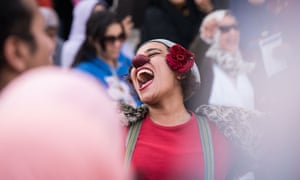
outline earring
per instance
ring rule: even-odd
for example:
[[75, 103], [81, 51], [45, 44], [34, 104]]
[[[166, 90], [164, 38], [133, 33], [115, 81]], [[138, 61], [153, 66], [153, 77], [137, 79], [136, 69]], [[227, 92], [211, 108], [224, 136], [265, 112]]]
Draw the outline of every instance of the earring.
[[184, 75], [177, 75], [177, 79], [180, 80], [186, 79], [184, 78], [187, 76]]

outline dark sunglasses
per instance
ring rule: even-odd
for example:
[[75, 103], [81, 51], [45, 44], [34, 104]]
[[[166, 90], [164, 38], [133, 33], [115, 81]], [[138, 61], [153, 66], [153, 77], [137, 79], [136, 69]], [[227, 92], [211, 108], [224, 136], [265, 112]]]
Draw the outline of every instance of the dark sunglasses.
[[239, 30], [239, 26], [236, 24], [232, 24], [234, 25], [227, 25], [219, 26], [220, 31], [223, 33], [228, 33], [231, 29], [238, 30]]
[[126, 37], [125, 33], [121, 33], [120, 35], [116, 36], [104, 36], [104, 38], [103, 38], [105, 42], [112, 43], [114, 43], [119, 40], [119, 41], [123, 42], [126, 38]]

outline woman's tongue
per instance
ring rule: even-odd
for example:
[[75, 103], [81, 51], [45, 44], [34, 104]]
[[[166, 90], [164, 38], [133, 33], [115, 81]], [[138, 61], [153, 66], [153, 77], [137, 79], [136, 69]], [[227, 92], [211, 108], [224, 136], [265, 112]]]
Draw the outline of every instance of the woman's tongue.
[[151, 72], [147, 70], [148, 71], [144, 71], [140, 73], [139, 73], [138, 77], [138, 81], [139, 83], [140, 89], [144, 89], [146, 87], [150, 85], [154, 77], [152, 72]]

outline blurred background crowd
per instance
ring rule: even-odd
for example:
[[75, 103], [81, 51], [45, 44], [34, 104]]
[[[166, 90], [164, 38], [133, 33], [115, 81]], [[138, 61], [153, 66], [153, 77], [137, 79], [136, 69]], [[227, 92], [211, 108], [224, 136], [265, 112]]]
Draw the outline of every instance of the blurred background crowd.
[[[295, 20], [299, 15], [299, 2], [295, 0], [187, 0], [147, 0], [143, 1], [127, 0], [66, 0], [62, 1], [56, 0], [36, 0], [46, 21], [46, 30], [49, 35], [56, 45], [54, 57], [54, 63], [59, 66], [66, 67], [71, 67], [76, 55], [87, 36], [85, 27], [89, 18], [94, 11], [108, 11], [113, 12], [116, 19], [121, 22], [124, 34], [121, 38], [120, 45], [115, 46], [117, 55], [121, 54], [121, 59], [128, 58], [129, 60], [133, 57], [136, 47], [150, 39], [159, 38], [165, 38], [177, 42], [192, 51], [196, 56], [196, 62], [201, 73], [203, 85], [196, 97], [189, 101], [188, 105], [193, 108], [206, 103], [225, 105], [233, 105], [265, 111], [276, 108], [282, 110], [286, 110], [291, 108], [283, 108], [282, 105], [293, 104], [297, 94], [298, 83], [296, 69], [298, 64], [297, 57], [297, 48], [299, 47], [298, 34], [300, 26]], [[215, 52], [216, 43], [214, 39], [217, 33], [208, 24], [213, 22], [204, 23], [204, 18], [209, 14], [220, 9], [229, 10], [234, 19], [234, 24], [225, 22], [225, 28], [221, 29], [221, 36], [224, 36], [224, 47], [233, 46], [233, 50], [225, 50], [225, 52], [236, 51], [239, 60], [204, 60], [208, 59], [219, 59], [212, 57]], [[231, 75], [231, 81], [236, 85], [232, 86], [225, 82], [229, 79], [223, 79], [212, 69], [216, 67], [227, 68], [226, 72]], [[204, 33], [214, 33], [212, 39], [208, 40], [202, 37], [204, 28], [211, 28]], [[116, 42], [117, 36], [111, 36], [110, 42]], [[244, 67], [241, 73], [230, 73]], [[218, 16], [218, 23], [222, 23], [222, 18]], [[92, 70], [88, 69], [80, 67], [93, 74]], [[100, 56], [106, 60], [105, 55]], [[86, 49], [80, 52], [90, 51]], [[227, 95], [226, 99], [223, 94]]]
[[[78, 118], [69, 133], [60, 129], [55, 131], [62, 134], [66, 133], [65, 141], [70, 142], [70, 137], [76, 135], [79, 126], [87, 126], [94, 135], [84, 132], [82, 137], [76, 137], [83, 141], [90, 139], [83, 150], [77, 150], [92, 155], [89, 157], [103, 162], [112, 160], [106, 157], [98, 157], [89, 148], [104, 148], [104, 152], [109, 154], [109, 158], [117, 154], [121, 156], [119, 152], [110, 152], [109, 142], [99, 145], [95, 139], [98, 132], [94, 127], [94, 122], [83, 124], [83, 116], [91, 116], [92, 121], [105, 113], [108, 119], [119, 119], [112, 114], [118, 113], [112, 110], [106, 113], [107, 108], [113, 109], [113, 105], [103, 106], [108, 99], [101, 96], [96, 100], [98, 90], [106, 92], [112, 100], [129, 104], [136, 107], [142, 104], [127, 81], [128, 70], [132, 65], [132, 59], [137, 48], [141, 44], [155, 38], [164, 38], [180, 44], [195, 54], [195, 61], [200, 72], [201, 85], [199, 89], [185, 105], [194, 112], [199, 106], [207, 104], [231, 106], [269, 113], [273, 122], [266, 126], [271, 128], [269, 136], [276, 143], [270, 143], [273, 150], [274, 156], [264, 159], [277, 179], [298, 179], [297, 169], [300, 159], [297, 150], [300, 146], [298, 128], [300, 124], [300, 114], [298, 108], [300, 104], [300, 70], [300, 61], [297, 52], [300, 47], [300, 24], [297, 19], [300, 15], [300, 1], [296, 0], [35, 0], [45, 23], [40, 23], [51, 41], [49, 47], [53, 55], [53, 62], [55, 68], [68, 69], [74, 69], [90, 76], [77, 81], [58, 71], [56, 79], [61, 79], [58, 86], [49, 78], [45, 84], [37, 78], [38, 72], [33, 73], [36, 83], [31, 84], [24, 79], [23, 86], [17, 83], [4, 92], [1, 103], [13, 113], [13, 108], [24, 109], [24, 114], [34, 113], [33, 108], [41, 107], [39, 100], [31, 102], [33, 109], [25, 109], [27, 105], [23, 104], [13, 107], [13, 102], [20, 101], [17, 89], [22, 93], [36, 94], [50, 105], [45, 107], [50, 111], [41, 112], [38, 116], [30, 119], [36, 123], [40, 118], [47, 117], [58, 121], [48, 122], [42, 126], [43, 135], [47, 136], [54, 146], [58, 146], [53, 139], [58, 138], [46, 135], [59, 126], [66, 126], [69, 122], [59, 121], [61, 116], [57, 116], [61, 111], [66, 113], [63, 117], [73, 117], [70, 109], [63, 110], [65, 106], [52, 107], [70, 100], [79, 100], [71, 103], [76, 112]], [[119, 160], [113, 160], [109, 175], [104, 174], [103, 179], [119, 179], [116, 174], [120, 173], [121, 166]], [[13, 75], [7, 75], [10, 70], [1, 70], [1, 90], [6, 86]], [[5, 121], [0, 123], [1, 131], [15, 125]], [[19, 68], [23, 73], [22, 64], [11, 61], [12, 66]], [[5, 53], [1, 53], [1, 60], [9, 57], [9, 47]], [[83, 107], [82, 102], [94, 107], [81, 110], [77, 106]], [[39, 87], [60, 87], [61, 95], [55, 88], [46, 90]], [[29, 96], [22, 101], [27, 102], [38, 98]], [[1, 118], [10, 117], [12, 113], [2, 113]], [[71, 142], [74, 150], [80, 146], [76, 142]], [[102, 131], [115, 125], [108, 125], [104, 123]], [[86, 85], [88, 88], [79, 92], [75, 91]], [[115, 136], [116, 132], [104, 132], [108, 135]], [[69, 171], [76, 172], [79, 168], [75, 166]], [[52, 97], [59, 100], [63, 102], [52, 102]], [[88, 94], [96, 98], [88, 98], [82, 94]], [[7, 139], [0, 138], [0, 142], [7, 143]], [[96, 81], [102, 83], [101, 87], [96, 86]], [[95, 108], [100, 106], [101, 112], [97, 112]], [[19, 127], [15, 131], [26, 131]], [[17, 142], [17, 148], [23, 148]], [[5, 153], [0, 150], [4, 154], [12, 150], [8, 149]], [[279, 159], [273, 162], [275, 156]], [[5, 46], [1, 43], [1, 49]], [[64, 83], [69, 84], [65, 88]], [[19, 161], [14, 162], [20, 165]]]

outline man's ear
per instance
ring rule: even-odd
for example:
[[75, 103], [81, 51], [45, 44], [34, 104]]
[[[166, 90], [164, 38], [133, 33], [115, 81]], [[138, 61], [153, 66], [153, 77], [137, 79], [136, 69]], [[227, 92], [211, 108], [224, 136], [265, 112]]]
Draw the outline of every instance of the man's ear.
[[27, 68], [29, 48], [25, 41], [15, 36], [10, 36], [5, 40], [3, 51], [4, 49], [4, 55], [7, 61], [8, 66], [9, 66], [15, 71], [20, 73], [25, 71]]

